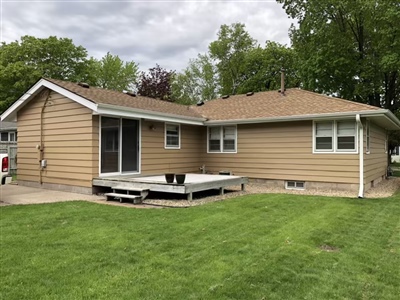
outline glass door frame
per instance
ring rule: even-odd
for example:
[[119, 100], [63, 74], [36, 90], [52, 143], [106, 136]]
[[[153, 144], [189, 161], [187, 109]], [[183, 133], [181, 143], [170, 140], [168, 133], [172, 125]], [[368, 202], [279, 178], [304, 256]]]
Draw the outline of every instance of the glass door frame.
[[[99, 115], [99, 146], [98, 144], [99, 151], [99, 168], [98, 166], [99, 172], [99, 176], [102, 177], [122, 175], [136, 175], [141, 174], [141, 148], [142, 150], [141, 141], [141, 119], [135, 118], [130, 118], [108, 115]], [[102, 173], [101, 170], [102, 148], [102, 118], [104, 117], [118, 119], [119, 121], [119, 144], [118, 163], [118, 167], [119, 171], [117, 172]], [[137, 171], [122, 172], [122, 152], [121, 154], [122, 148], [122, 120], [124, 119], [134, 120], [138, 121], [138, 154]]]

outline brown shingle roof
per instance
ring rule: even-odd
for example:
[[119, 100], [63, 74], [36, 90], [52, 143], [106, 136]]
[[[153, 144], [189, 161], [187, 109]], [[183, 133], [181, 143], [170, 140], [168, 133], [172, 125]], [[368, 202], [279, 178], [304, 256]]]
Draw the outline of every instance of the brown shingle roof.
[[202, 106], [187, 106], [142, 96], [133, 97], [121, 92], [94, 87], [85, 88], [75, 83], [45, 78], [47, 80], [84, 98], [98, 104], [107, 104], [162, 113], [184, 117], [205, 118], [211, 121], [242, 120], [264, 118], [273, 118], [323, 114], [328, 114], [380, 110], [380, 108], [364, 104], [327, 96], [299, 89], [288, 89], [283, 97], [278, 91], [270, 91], [254, 93], [252, 96], [240, 95], [233, 95], [226, 99], [217, 99], [208, 101]]
[[265, 118], [269, 118], [286, 117], [308, 115], [353, 112], [380, 110], [380, 108], [364, 104], [327, 96], [299, 89], [288, 89], [283, 97], [278, 91], [270, 91], [254, 93], [252, 96], [240, 95], [235, 95], [225, 99], [217, 99], [206, 102], [203, 106], [195, 107], [196, 111], [210, 120], [235, 120]]
[[89, 88], [85, 88], [75, 83], [59, 80], [44, 78], [47, 80], [96, 104], [106, 104], [138, 109], [157, 112], [179, 116], [202, 118], [202, 116], [191, 107], [169, 102], [142, 96], [133, 97], [124, 93], [90, 86]]

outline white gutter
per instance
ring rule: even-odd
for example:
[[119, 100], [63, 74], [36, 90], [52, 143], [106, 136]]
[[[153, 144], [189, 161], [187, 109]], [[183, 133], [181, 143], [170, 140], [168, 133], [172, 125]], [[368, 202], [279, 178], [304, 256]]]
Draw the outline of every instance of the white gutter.
[[364, 188], [364, 158], [363, 139], [363, 126], [360, 118], [360, 114], [356, 114], [356, 121], [358, 125], [359, 131], [358, 129], [359, 139], [359, 189], [358, 198], [363, 198]]
[[194, 117], [169, 114], [165, 113], [133, 108], [104, 104], [99, 103], [96, 110], [92, 114], [115, 116], [128, 117], [135, 118], [139, 118], [157, 121], [164, 122], [172, 122], [185, 124], [196, 125], [204, 125], [204, 121], [207, 119]]
[[[357, 114], [360, 114], [360, 111], [354, 111], [350, 112], [328, 113], [315, 114], [301, 115], [278, 117], [272, 117], [256, 118], [246, 119], [224, 120], [218, 120], [204, 121], [205, 125], [220, 125], [243, 124], [266, 123], [277, 122], [298, 121], [309, 120], [328, 119], [326, 118], [333, 119], [338, 118], [353, 117]], [[361, 112], [362, 116], [365, 114], [369, 116], [380, 115], [384, 115], [388, 111], [383, 109], [375, 110], [365, 111]]]

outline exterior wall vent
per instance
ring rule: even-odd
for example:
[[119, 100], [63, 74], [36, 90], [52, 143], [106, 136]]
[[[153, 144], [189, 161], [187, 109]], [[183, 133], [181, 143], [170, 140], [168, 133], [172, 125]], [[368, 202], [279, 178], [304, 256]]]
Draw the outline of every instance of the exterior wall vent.
[[225, 99], [229, 98], [229, 95], [224, 95], [220, 98]]
[[305, 188], [305, 182], [303, 181], [285, 181], [285, 189], [291, 189], [304, 190]]
[[89, 84], [82, 82], [78, 82], [78, 85], [84, 88], [89, 88], [90, 87]]
[[136, 97], [136, 94], [132, 92], [129, 91], [125, 93], [128, 95], [134, 97]]
[[250, 92], [246, 93], [246, 96], [250, 96], [254, 95], [254, 92]]
[[228, 170], [222, 170], [224, 171], [219, 171], [219, 175], [232, 175], [232, 171]]
[[[197, 106], [201, 106], [204, 105], [204, 101], [200, 100], [196, 103]], [[189, 108], [189, 107], [188, 106], [188, 108]]]

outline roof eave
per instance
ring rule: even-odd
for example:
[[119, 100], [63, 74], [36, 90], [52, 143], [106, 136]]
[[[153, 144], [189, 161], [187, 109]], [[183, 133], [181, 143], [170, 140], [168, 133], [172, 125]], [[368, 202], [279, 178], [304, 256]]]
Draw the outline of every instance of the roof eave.
[[153, 111], [140, 109], [121, 106], [107, 104], [103, 104], [99, 103], [97, 109], [94, 113], [100, 115], [116, 116], [125, 117], [146, 119], [151, 120], [163, 122], [172, 122], [193, 125], [204, 125], [204, 121], [207, 119], [187, 116], [177, 115], [160, 112]]
[[205, 125], [223, 125], [246, 124], [267, 123], [299, 121], [312, 120], [337, 119], [351, 117], [355, 117], [355, 115], [360, 114], [361, 117], [383, 117], [391, 121], [392, 126], [385, 129], [394, 130], [400, 130], [400, 122], [389, 110], [383, 109], [378, 110], [359, 111], [345, 112], [330, 113], [318, 114], [300, 115], [290, 116], [277, 117], [257, 118], [243, 119], [221, 120], [210, 120], [205, 122]]

